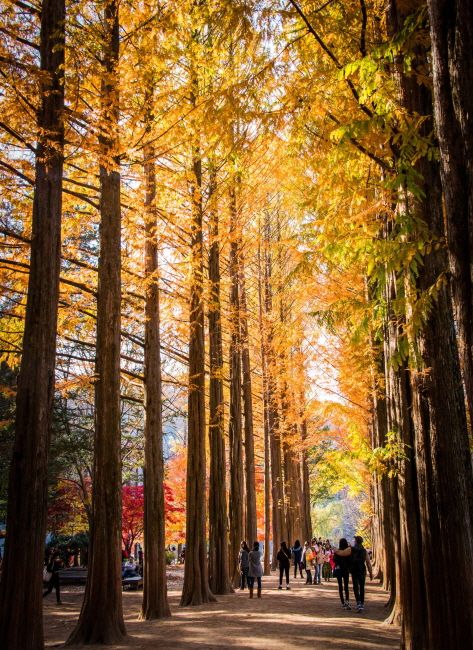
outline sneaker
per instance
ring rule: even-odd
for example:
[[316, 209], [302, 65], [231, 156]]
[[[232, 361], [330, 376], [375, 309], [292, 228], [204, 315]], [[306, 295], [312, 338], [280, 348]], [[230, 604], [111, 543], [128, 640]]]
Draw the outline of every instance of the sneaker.
[[291, 589], [289, 585], [286, 585], [286, 590], [290, 590]]
[[278, 590], [282, 590], [282, 585], [279, 585], [278, 588]]
[[360, 611], [364, 611], [364, 603], [360, 603]]
[[356, 609], [357, 613], [361, 613], [363, 610], [362, 604], [361, 603], [357, 603], [357, 605]]
[[351, 610], [352, 608], [349, 602], [347, 601], [345, 604], [345, 609], [347, 610]]

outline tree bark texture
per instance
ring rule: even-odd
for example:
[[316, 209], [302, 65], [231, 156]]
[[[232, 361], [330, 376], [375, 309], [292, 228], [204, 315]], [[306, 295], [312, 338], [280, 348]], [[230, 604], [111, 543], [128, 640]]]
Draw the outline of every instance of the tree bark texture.
[[265, 322], [263, 315], [264, 310], [263, 295], [263, 278], [261, 242], [261, 229], [260, 227], [258, 245], [258, 293], [261, 359], [262, 377], [263, 417], [264, 457], [264, 575], [270, 575], [270, 549], [271, 527], [271, 486], [270, 463], [269, 408], [267, 365], [267, 340]]
[[[304, 448], [301, 454], [301, 483], [302, 487], [301, 494], [302, 506], [301, 504], [302, 516], [302, 537], [301, 542], [307, 541], [310, 543], [312, 536], [311, 507], [310, 498], [310, 492], [309, 471], [307, 450]], [[301, 437], [303, 445], [307, 438], [307, 420], [303, 417], [301, 427]]]
[[238, 586], [240, 574], [238, 563], [238, 554], [244, 531], [244, 516], [243, 511], [244, 489], [242, 430], [242, 414], [241, 391], [242, 387], [241, 372], [240, 306], [239, 291], [239, 238], [236, 232], [237, 228], [237, 212], [235, 188], [232, 187], [230, 198], [230, 260], [229, 264], [230, 282], [230, 311], [229, 316], [231, 331], [230, 354], [230, 407], [229, 430], [230, 456], [230, 493], [229, 500], [230, 522], [230, 574], [233, 586]]
[[240, 296], [241, 355], [242, 361], [242, 376], [243, 382], [242, 386], [243, 396], [244, 422], [245, 460], [246, 511], [246, 519], [245, 536], [250, 548], [252, 543], [257, 540], [256, 486], [255, 481], [255, 465], [252, 386], [248, 326], [247, 307], [244, 262], [243, 255], [240, 251], [239, 284]]
[[[410, 487], [417, 488], [418, 518], [422, 542], [422, 555], [415, 559], [412, 567], [401, 566], [401, 579], [405, 581], [410, 572], [409, 594], [404, 583], [400, 585], [403, 610], [402, 645], [407, 648], [450, 648], [473, 645], [473, 618], [470, 608], [465, 608], [464, 603], [473, 600], [473, 583], [468, 580], [457, 581], [449, 568], [450, 558], [458, 556], [456, 572], [463, 576], [473, 561], [473, 480], [465, 403], [449, 288], [447, 282], [437, 283], [443, 277], [448, 264], [446, 252], [442, 247], [433, 247], [425, 254], [417, 278], [404, 275], [404, 292], [409, 311], [418, 295], [425, 295], [433, 285], [437, 287], [435, 300], [425, 315], [423, 325], [410, 336], [410, 381], [413, 427], [413, 437], [404, 431], [406, 444], [411, 437], [415, 451], [415, 475], [407, 468], [400, 475], [401, 536], [403, 526], [408, 520], [402, 515], [411, 505]], [[433, 240], [438, 241], [445, 236], [439, 168], [435, 162], [422, 158], [415, 165], [423, 180], [422, 188], [425, 198], [414, 200], [406, 190], [402, 194], [404, 212], [424, 221]], [[432, 111], [431, 92], [414, 78], [399, 73], [400, 104], [412, 114], [429, 115]], [[394, 1], [390, 3], [389, 20], [396, 33], [403, 26], [406, 15], [403, 8]], [[413, 69], [425, 69], [428, 63], [426, 47], [421, 42], [414, 50]], [[418, 590], [413, 588], [412, 579], [416, 579], [422, 561], [422, 583]], [[408, 533], [410, 549], [416, 532], [411, 528]], [[418, 623], [425, 616], [425, 628], [419, 634]], [[429, 125], [424, 123], [421, 134], [427, 136]], [[422, 6], [419, 1], [411, 10]]]
[[144, 381], [145, 395], [145, 439], [144, 504], [144, 552], [143, 597], [141, 617], [146, 620], [169, 617], [171, 614], [167, 597], [166, 559], [165, 552], [164, 472], [163, 447], [162, 398], [159, 287], [157, 231], [155, 151], [153, 144], [144, 147], [144, 172], [146, 188], [145, 205], [145, 314]]
[[275, 569], [277, 565], [276, 555], [280, 544], [284, 537], [283, 525], [284, 521], [284, 502], [282, 468], [280, 428], [279, 421], [277, 381], [276, 383], [277, 370], [274, 346], [272, 291], [271, 283], [272, 271], [272, 264], [270, 246], [270, 228], [269, 215], [267, 215], [265, 225], [265, 252], [264, 294], [265, 300], [266, 342], [267, 368], [267, 391], [268, 409], [267, 414], [270, 450], [272, 510], [272, 529], [273, 549], [271, 563], [271, 569]]
[[[209, 289], [208, 319], [209, 323], [209, 358], [210, 368], [209, 391], [209, 430], [210, 452], [209, 503], [209, 578], [211, 591], [215, 594], [226, 594], [232, 591], [229, 575], [228, 538], [228, 519], [226, 495], [226, 464], [224, 423], [223, 360], [220, 289], [220, 257], [219, 222], [217, 210], [212, 206], [210, 214]], [[215, 173], [210, 181], [209, 195], [213, 196], [215, 189]]]
[[[419, 521], [419, 510], [417, 498], [416, 463], [414, 452], [414, 434], [411, 414], [412, 408], [409, 372], [405, 363], [399, 368], [395, 368], [390, 360], [385, 371], [386, 379], [388, 430], [397, 434], [403, 446], [404, 456], [396, 461], [396, 478], [388, 478], [391, 489], [395, 487], [397, 496], [397, 510], [391, 520], [394, 524], [394, 544], [390, 549], [394, 559], [395, 583], [395, 597], [391, 620], [402, 625], [402, 638], [406, 648], [422, 647], [425, 627], [424, 615], [426, 595], [422, 579], [421, 540]], [[396, 290], [396, 280], [393, 273], [389, 278], [387, 289], [388, 293], [386, 301], [389, 318], [385, 337], [385, 359], [393, 360], [399, 343], [400, 329], [399, 319], [391, 311], [391, 305], [398, 297]]]
[[471, 45], [473, 41], [473, 8], [470, 0], [428, 0], [430, 24], [434, 108], [436, 131], [439, 143], [442, 181], [444, 194], [446, 227], [450, 271], [452, 278], [451, 286], [456, 324], [458, 332], [458, 343], [468, 406], [470, 430], [473, 425], [473, 51]]
[[64, 127], [64, 74], [65, 0], [43, 0], [41, 13], [40, 54], [41, 79], [40, 88], [41, 104], [37, 115], [38, 137], [35, 165], [35, 184], [33, 204], [30, 270], [23, 342], [23, 352], [17, 390], [15, 425], [15, 439], [9, 477], [7, 523], [7, 533], [0, 588], [0, 644], [2, 648], [33, 650], [43, 648], [42, 591], [42, 572], [46, 523], [48, 456], [53, 405], [60, 262]]
[[118, 143], [119, 119], [118, 72], [119, 42], [119, 17], [117, 0], [109, 0], [105, 5], [104, 16], [103, 77], [101, 91], [102, 111], [99, 141], [100, 155], [100, 253], [98, 269], [97, 324], [94, 459], [92, 502], [93, 516], [86, 591], [78, 623], [68, 640], [66, 645], [91, 644], [111, 644], [120, 642], [126, 634], [122, 610], [121, 561], [121, 504], [122, 482], [120, 412], [121, 236], [120, 179]]
[[[188, 445], [186, 499], [186, 557], [183, 590], [180, 602], [181, 606], [198, 605], [216, 600], [209, 587], [207, 555], [206, 522], [206, 430], [205, 407], [205, 355], [203, 282], [204, 278], [202, 182], [202, 166], [199, 146], [196, 142], [193, 147], [193, 159], [192, 176], [189, 186], [192, 204], [191, 241], [191, 273], [188, 406]], [[192, 103], [195, 107], [198, 94], [198, 83], [193, 72], [192, 87]]]

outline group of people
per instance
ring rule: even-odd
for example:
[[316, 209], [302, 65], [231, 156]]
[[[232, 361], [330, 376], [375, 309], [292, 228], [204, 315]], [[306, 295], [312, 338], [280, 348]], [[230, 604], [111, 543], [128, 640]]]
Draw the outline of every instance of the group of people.
[[[362, 536], [356, 536], [352, 547], [345, 538], [340, 539], [338, 548], [334, 548], [327, 539], [324, 543], [321, 539], [312, 539], [310, 544], [307, 540], [302, 547], [298, 539], [290, 549], [286, 542], [282, 542], [276, 557], [279, 568], [279, 582], [278, 589], [283, 589], [283, 578], [285, 577], [286, 590], [290, 590], [289, 577], [291, 559], [294, 565], [294, 579], [299, 573], [302, 579], [304, 570], [306, 574], [306, 584], [320, 584], [322, 579], [329, 581], [332, 576], [337, 579], [342, 609], [352, 610], [349, 597], [349, 576], [352, 575], [352, 583], [357, 612], [362, 612], [364, 608], [364, 598], [366, 574], [367, 570], [372, 580], [373, 574], [369, 555], [363, 544]], [[251, 552], [246, 542], [242, 540], [238, 559], [240, 571], [240, 590], [244, 590], [247, 583], [250, 591], [250, 598], [253, 598], [253, 588], [255, 577], [258, 581], [258, 597], [261, 597], [261, 579], [263, 572], [261, 564], [262, 554], [259, 550], [259, 543], [255, 542]]]
[[252, 550], [249, 549], [246, 541], [242, 541], [240, 547], [238, 562], [240, 571], [240, 589], [244, 590], [247, 583], [249, 590], [249, 597], [253, 598], [255, 578], [257, 582], [257, 597], [261, 599], [263, 568], [261, 562], [263, 553], [259, 549], [259, 542], [255, 541]]

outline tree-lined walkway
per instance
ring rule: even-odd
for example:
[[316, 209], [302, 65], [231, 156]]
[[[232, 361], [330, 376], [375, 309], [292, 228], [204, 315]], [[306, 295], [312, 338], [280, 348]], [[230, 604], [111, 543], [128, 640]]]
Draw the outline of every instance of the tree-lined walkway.
[[[366, 610], [361, 616], [354, 611], [346, 612], [340, 608], [336, 580], [317, 586], [304, 586], [301, 579], [291, 582], [291, 591], [277, 591], [277, 577], [264, 578], [263, 598], [250, 600], [247, 591], [227, 596], [219, 596], [218, 603], [186, 608], [179, 608], [180, 589], [170, 590], [169, 597], [173, 617], [163, 621], [138, 621], [137, 616], [141, 602], [141, 592], [124, 593], [124, 610], [129, 639], [113, 648], [148, 648], [182, 650], [225, 648], [277, 650], [325, 648], [335, 650], [349, 648], [382, 649], [399, 647], [399, 628], [383, 624], [386, 613], [384, 605], [388, 597], [375, 580], [367, 585]], [[82, 594], [69, 592], [65, 588], [63, 596], [65, 603], [60, 609], [51, 601], [45, 605], [46, 647], [54, 647], [64, 642], [77, 619]]]

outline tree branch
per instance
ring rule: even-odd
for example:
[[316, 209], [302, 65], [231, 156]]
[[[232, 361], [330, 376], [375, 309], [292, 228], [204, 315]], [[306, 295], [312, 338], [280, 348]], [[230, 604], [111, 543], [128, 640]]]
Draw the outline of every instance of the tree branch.
[[[295, 0], [289, 0], [296, 11], [307, 27], [308, 31], [312, 34], [321, 48], [333, 62], [338, 70], [342, 70], [343, 66], [335, 55], [322, 39]], [[365, 105], [360, 100], [359, 95], [353, 83], [350, 79], [345, 79], [345, 81], [357, 103], [359, 107], [364, 113], [370, 117], [373, 117], [373, 112]]]

